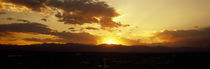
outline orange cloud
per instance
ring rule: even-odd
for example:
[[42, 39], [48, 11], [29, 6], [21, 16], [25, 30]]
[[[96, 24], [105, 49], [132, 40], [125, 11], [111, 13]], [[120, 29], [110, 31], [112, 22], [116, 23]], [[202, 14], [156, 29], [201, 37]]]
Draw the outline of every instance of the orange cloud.
[[209, 27], [207, 28], [196, 30], [185, 30], [169, 31], [160, 32], [156, 33], [157, 34], [153, 37], [156, 37], [160, 39], [164, 40], [166, 41], [162, 43], [159, 45], [175, 46], [190, 46], [197, 47], [208, 46], [210, 45], [209, 41], [210, 43], [210, 29]]
[[[96, 44], [96, 41], [97, 37], [92, 35], [88, 33], [82, 32], [84, 33], [74, 33], [68, 32], [62, 31], [64, 32], [58, 32], [49, 28], [45, 25], [43, 25], [39, 23], [36, 23], [31, 22], [27, 23], [20, 23], [4, 24], [0, 24], [0, 35], [3, 39], [4, 37], [7, 38], [4, 36], [10, 36], [15, 38], [16, 37], [14, 33], [13, 35], [11, 32], [16, 33], [26, 33], [39, 34], [50, 35], [55, 36], [60, 39], [47, 39], [47, 42], [55, 42], [70, 43], [74, 43], [91, 44]], [[35, 40], [34, 38], [32, 39], [26, 39], [24, 40], [31, 41], [40, 42], [44, 42], [43, 39], [39, 39], [39, 38]], [[10, 41], [14, 41], [16, 40], [12, 40]], [[45, 38], [44, 40], [46, 40]]]

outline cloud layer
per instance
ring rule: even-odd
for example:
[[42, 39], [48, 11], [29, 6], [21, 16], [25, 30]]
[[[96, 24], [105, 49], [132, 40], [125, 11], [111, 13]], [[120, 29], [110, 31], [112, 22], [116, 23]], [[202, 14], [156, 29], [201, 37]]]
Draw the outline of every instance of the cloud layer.
[[71, 43], [75, 43], [92, 44], [96, 44], [96, 37], [90, 34], [83, 32], [85, 33], [74, 33], [68, 32], [62, 31], [64, 32], [58, 32], [49, 28], [45, 25], [39, 23], [35, 23], [29, 22], [31, 23], [19, 23], [5, 24], [1, 24], [0, 27], [0, 34], [1, 38], [4, 38], [4, 36], [13, 35], [12, 32], [15, 33], [22, 33], [37, 34], [52, 35], [57, 37], [60, 38], [56, 40], [48, 39], [44, 39], [42, 40], [43, 39], [29, 38], [25, 39], [25, 40], [38, 42], [56, 42]]
[[63, 22], [66, 24], [77, 24], [81, 25], [87, 23], [97, 23], [101, 25], [102, 27], [106, 27], [110, 28], [123, 26], [125, 26], [117, 22], [115, 22], [111, 19], [114, 17], [120, 16], [119, 15], [115, 10], [115, 9], [111, 7], [107, 4], [104, 2], [96, 0], [2, 0], [2, 2], [9, 3], [13, 4], [17, 6], [23, 7], [23, 6], [28, 8], [32, 10], [32, 11], [41, 12], [47, 9], [50, 9], [58, 12], [54, 15], [60, 20], [57, 20]]
[[153, 37], [157, 37], [163, 40], [165, 40], [165, 42], [161, 44], [164, 44], [162, 45], [173, 46], [190, 46], [197, 47], [208, 46], [210, 45], [209, 41], [210, 43], [210, 27], [206, 28], [197, 30], [183, 30], [171, 31], [167, 31], [156, 33], [157, 34]]

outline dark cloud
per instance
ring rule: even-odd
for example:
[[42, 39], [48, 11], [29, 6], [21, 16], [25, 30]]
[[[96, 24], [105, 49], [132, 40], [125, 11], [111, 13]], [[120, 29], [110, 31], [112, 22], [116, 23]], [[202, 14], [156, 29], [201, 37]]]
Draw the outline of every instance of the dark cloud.
[[92, 27], [87, 27], [84, 29], [91, 30], [100, 30], [100, 29]]
[[64, 41], [68, 42], [81, 43], [95, 44], [96, 44], [97, 40], [96, 42], [97, 37], [92, 35], [88, 33], [83, 32], [85, 33], [73, 33], [62, 31], [64, 32], [52, 32], [49, 34], [57, 36], [64, 39]]
[[110, 28], [123, 26], [125, 26], [120, 23], [115, 22], [111, 19], [114, 17], [119, 16], [119, 15], [115, 10], [115, 9], [109, 6], [109, 5], [102, 1], [94, 0], [3, 0], [3, 2], [6, 2], [15, 4], [20, 6], [24, 6], [29, 8], [33, 10], [33, 11], [37, 11], [39, 12], [46, 8], [47, 7], [51, 7], [49, 8], [55, 9], [55, 8], [63, 10], [63, 12], [58, 12], [55, 16], [59, 18], [58, 22], [59, 21], [64, 22], [66, 24], [77, 24], [81, 25], [87, 23], [97, 23], [101, 25], [103, 27], [108, 27]]
[[155, 37], [157, 37], [161, 39], [166, 40], [165, 44], [164, 42], [165, 45], [178, 46], [192, 46], [199, 47], [204, 46], [208, 46], [210, 45], [209, 41], [210, 43], [210, 27], [209, 27], [207, 28], [206, 28], [198, 30], [184, 30], [170, 31], [166, 31], [157, 33]]
[[44, 3], [46, 0], [1, 0], [4, 2], [12, 3], [17, 5], [20, 6], [25, 6], [29, 8], [34, 11], [41, 11], [41, 8], [45, 8]]
[[45, 18], [41, 19], [41, 20], [46, 22], [47, 20], [48, 19]]
[[48, 38], [44, 39], [34, 38], [25, 38], [24, 40], [28, 41], [32, 41], [45, 43], [52, 42], [65, 42], [61, 39], [52, 39]]
[[75, 29], [74, 27], [71, 27], [69, 28], [70, 30]]
[[2, 6], [0, 2], [0, 11], [2, 8]]
[[10, 17], [8, 18], [7, 19], [7, 20], [11, 20], [15, 19]]
[[67, 24], [76, 24], [93, 23], [98, 23], [102, 25], [104, 27], [117, 27], [122, 25], [117, 23], [113, 21], [112, 22], [112, 18], [117, 16], [120, 14], [116, 13], [115, 9], [114, 9], [108, 5], [104, 2], [97, 1], [91, 0], [64, 0], [63, 2], [56, 0], [52, 0], [48, 2], [48, 5], [51, 6], [65, 10], [63, 14], [57, 14], [57, 17], [59, 17], [61, 22], [62, 21], [65, 22]]
[[59, 37], [61, 40], [58, 41], [62, 41], [67, 43], [70, 42], [75, 43], [79, 43], [94, 44], [96, 43], [96, 37], [90, 34], [83, 32], [85, 33], [74, 33], [68, 32], [62, 31], [64, 32], [59, 32], [52, 30], [45, 25], [37, 23], [14, 23], [10, 24], [1, 24], [0, 27], [0, 35], [2, 36], [7, 34], [7, 32], [10, 33], [8, 32], [24, 33], [33, 33], [38, 34], [53, 35]]
[[80, 30], [71, 29], [72, 32], [75, 32]]
[[73, 27], [71, 27], [69, 28], [68, 29], [73, 32], [80, 31], [82, 30], [79, 30]]
[[29, 33], [39, 33], [44, 34], [51, 31], [52, 30], [46, 27], [48, 26], [36, 23], [14, 23], [12, 24], [1, 24], [0, 27], [0, 32], [14, 32]]
[[30, 21], [25, 19], [17, 19], [17, 21], [26, 22], [26, 23], [30, 23]]
[[[0, 11], [0, 15], [5, 14], [6, 14], [6, 12]], [[1, 7], [0, 6], [0, 8], [1, 8]]]
[[199, 28], [199, 26], [194, 26], [194, 28]]

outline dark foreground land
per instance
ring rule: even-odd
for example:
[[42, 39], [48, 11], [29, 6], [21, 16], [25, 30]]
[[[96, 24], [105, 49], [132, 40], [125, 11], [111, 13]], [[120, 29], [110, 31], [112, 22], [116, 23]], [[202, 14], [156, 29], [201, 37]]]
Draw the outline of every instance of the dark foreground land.
[[121, 46], [114, 46], [110, 47], [104, 46], [90, 46], [86, 45], [70, 44], [61, 45], [57, 44], [43, 44], [41, 45], [20, 46], [12, 45], [0, 45], [0, 69], [210, 69], [210, 48], [190, 48], [186, 47], [182, 48], [176, 48], [156, 47], [136, 46], [131, 47]]
[[[162, 54], [142, 53], [45, 53], [41, 52], [37, 53], [33, 52], [34, 53], [4, 53], [0, 55], [3, 57], [7, 57], [8, 60], [5, 59], [7, 63], [7, 68], [10, 69], [209, 69], [210, 67], [210, 57], [209, 53], [166, 53]], [[105, 66], [106, 68], [103, 67]]]

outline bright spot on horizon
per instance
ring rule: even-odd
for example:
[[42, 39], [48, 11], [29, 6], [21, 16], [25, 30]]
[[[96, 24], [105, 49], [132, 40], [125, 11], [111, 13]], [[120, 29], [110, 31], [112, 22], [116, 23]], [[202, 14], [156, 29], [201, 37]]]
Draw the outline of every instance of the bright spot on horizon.
[[101, 38], [98, 42], [99, 46], [101, 44], [109, 44], [109, 45], [113, 44], [118, 45], [118, 44], [123, 45], [126, 43], [122, 43], [124, 42], [120, 39], [116, 37], [106, 36], [108, 37]]
[[108, 40], [107, 42], [106, 40], [106, 44], [118, 44], [116, 42], [112, 40]]

